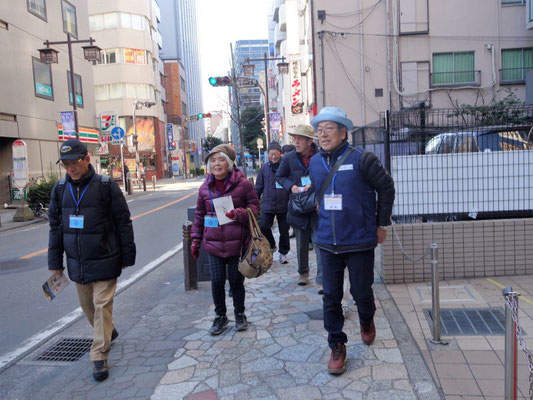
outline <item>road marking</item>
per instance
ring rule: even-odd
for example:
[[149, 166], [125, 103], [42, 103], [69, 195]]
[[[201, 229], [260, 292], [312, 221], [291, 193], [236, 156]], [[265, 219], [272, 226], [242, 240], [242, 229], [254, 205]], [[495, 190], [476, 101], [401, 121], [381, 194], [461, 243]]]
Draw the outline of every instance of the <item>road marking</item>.
[[35, 225], [29, 228], [19, 229], [12, 229], [0, 234], [0, 236], [6, 236], [11, 234], [24, 232], [39, 228], [43, 226], [45, 224], [42, 222], [38, 222], [32, 225]]
[[[21, 346], [11, 352], [5, 354], [0, 357], [0, 371], [6, 368], [33, 351], [43, 343], [48, 340], [54, 335], [65, 329], [83, 316], [80, 306], [73, 311], [51, 324], [43, 330], [32, 336], [24, 341]], [[183, 247], [183, 243], [181, 243], [160, 256], [143, 267], [136, 273], [127, 279], [118, 283], [117, 288], [116, 295], [125, 290], [135, 282], [149, 273], [175, 255], [182, 251]]]
[[[137, 219], [150, 214], [168, 207], [187, 199], [198, 193], [196, 191], [181, 197], [180, 198], [160, 206], [137, 215], [131, 218], [133, 221]], [[29, 254], [19, 257], [19, 259], [27, 259], [35, 257], [43, 254], [47, 252], [48, 248], [42, 249]]]
[[127, 203], [130, 203], [136, 200], [134, 199], [130, 199], [132, 200], [127, 200]]
[[[490, 282], [501, 289], [503, 289], [507, 287], [498, 282], [490, 278], [486, 278], [486, 280]], [[533, 301], [530, 300], [526, 297], [521, 295], [518, 299], [522, 300], [531, 305], [533, 305]]]

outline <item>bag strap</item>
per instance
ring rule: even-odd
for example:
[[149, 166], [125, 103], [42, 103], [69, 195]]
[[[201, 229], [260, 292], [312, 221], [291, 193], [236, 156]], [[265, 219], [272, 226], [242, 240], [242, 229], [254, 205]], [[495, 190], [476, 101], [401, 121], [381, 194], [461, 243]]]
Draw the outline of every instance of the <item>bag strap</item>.
[[347, 150], [343, 156], [339, 159], [337, 160], [323, 184], [320, 190], [318, 198], [318, 203], [320, 204], [327, 188], [330, 184], [333, 178], [333, 177], [337, 172], [340, 167], [348, 157], [355, 149], [351, 146], [349, 145]]
[[261, 234], [260, 228], [258, 223], [253, 212], [250, 208], [247, 208], [249, 218], [250, 230], [251, 234], [253, 238], [257, 238], [262, 235]]

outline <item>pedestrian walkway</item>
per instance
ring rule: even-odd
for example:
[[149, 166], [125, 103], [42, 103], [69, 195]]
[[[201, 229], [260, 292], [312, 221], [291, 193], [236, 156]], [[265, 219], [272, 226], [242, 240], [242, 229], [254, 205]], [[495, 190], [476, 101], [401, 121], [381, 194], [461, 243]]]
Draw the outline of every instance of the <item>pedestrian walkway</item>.
[[28, 221], [16, 222], [12, 220], [16, 212], [16, 208], [2, 208], [0, 211], [0, 233], [3, 232], [15, 229], [22, 228], [35, 224], [47, 222], [44, 218], [40, 218], [38, 217], [32, 220]]

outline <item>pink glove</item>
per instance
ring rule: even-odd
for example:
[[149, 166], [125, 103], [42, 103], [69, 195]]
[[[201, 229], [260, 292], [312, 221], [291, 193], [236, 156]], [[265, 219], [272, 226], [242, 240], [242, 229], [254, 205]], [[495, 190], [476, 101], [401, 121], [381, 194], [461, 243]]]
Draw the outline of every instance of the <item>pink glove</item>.
[[191, 246], [191, 252], [193, 256], [196, 260], [199, 258], [200, 247], [201, 243], [199, 240], [193, 240], [193, 242]]
[[248, 212], [246, 209], [242, 208], [238, 208], [233, 210], [232, 210], [227, 213], [226, 214], [227, 217], [242, 224], [247, 224], [248, 222]]

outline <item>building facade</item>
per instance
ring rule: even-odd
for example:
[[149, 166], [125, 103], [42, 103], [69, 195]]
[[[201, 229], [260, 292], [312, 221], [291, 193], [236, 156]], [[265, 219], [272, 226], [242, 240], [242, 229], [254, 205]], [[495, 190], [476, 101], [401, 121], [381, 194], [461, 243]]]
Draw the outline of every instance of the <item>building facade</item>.
[[[163, 41], [157, 27], [161, 20], [159, 7], [155, 0], [133, 0], [126, 2], [118, 0], [90, 0], [89, 5], [89, 18], [91, 34], [102, 49], [102, 60], [94, 65], [94, 84], [96, 104], [96, 114], [107, 113], [118, 113], [118, 124], [126, 131], [125, 162], [131, 172], [144, 171], [148, 180], [153, 174], [162, 179], [167, 168], [167, 156], [165, 134], [165, 117], [163, 103], [165, 96], [163, 85], [163, 65], [159, 56]], [[115, 178], [121, 178], [120, 156], [120, 146], [109, 145], [109, 152], [102, 151], [103, 167]], [[134, 144], [133, 135], [137, 134], [137, 145]], [[136, 118], [135, 126], [133, 122], [134, 113]]]
[[[35, 179], [46, 176], [51, 172], [63, 174], [56, 163], [59, 157], [60, 137], [62, 133], [60, 111], [72, 111], [71, 101], [73, 97], [69, 92], [69, 59], [66, 45], [52, 46], [58, 53], [58, 64], [45, 64], [40, 61], [38, 49], [44, 48], [43, 41], [66, 41], [66, 32], [70, 32], [73, 38], [89, 39], [89, 28], [87, 2], [79, 0], [60, 1], [28, 0], [15, 2], [0, 2], [0, 47], [4, 50], [5, 59], [0, 65], [0, 80], [2, 88], [0, 99], [0, 203], [10, 203], [13, 195], [9, 178], [12, 168], [12, 143], [19, 138], [27, 144], [30, 179]], [[73, 59], [75, 78], [75, 97], [77, 102], [80, 133], [93, 156], [97, 148], [98, 133], [95, 129], [95, 110], [92, 65], [84, 59], [82, 47], [77, 43], [73, 48]]]
[[460, 1], [416, 0], [384, 1], [366, 0], [350, 3], [339, 0], [314, 0], [313, 5], [313, 61], [316, 79], [315, 93], [318, 107], [337, 106], [345, 109], [356, 125], [365, 125], [378, 120], [380, 111], [397, 110], [424, 102], [430, 108], [449, 108], [464, 105], [486, 105], [512, 95], [520, 101], [525, 101], [527, 71], [533, 69], [533, 32], [527, 28], [531, 25], [531, 5], [524, 0], [485, 0]]
[[[200, 69], [200, 57], [198, 45], [198, 39], [196, 11], [196, 5], [194, 0], [159, 0], [159, 4], [163, 17], [160, 27], [164, 45], [161, 54], [162, 60], [179, 60], [186, 72], [187, 77], [184, 89], [187, 99], [185, 103], [187, 105], [184, 117], [209, 111], [203, 109], [202, 88]], [[205, 126], [203, 121], [193, 121], [187, 126], [183, 125], [184, 139], [193, 141], [194, 145], [189, 146], [188, 151], [190, 162], [197, 167], [203, 165], [203, 159], [201, 145], [202, 140], [205, 136]]]

